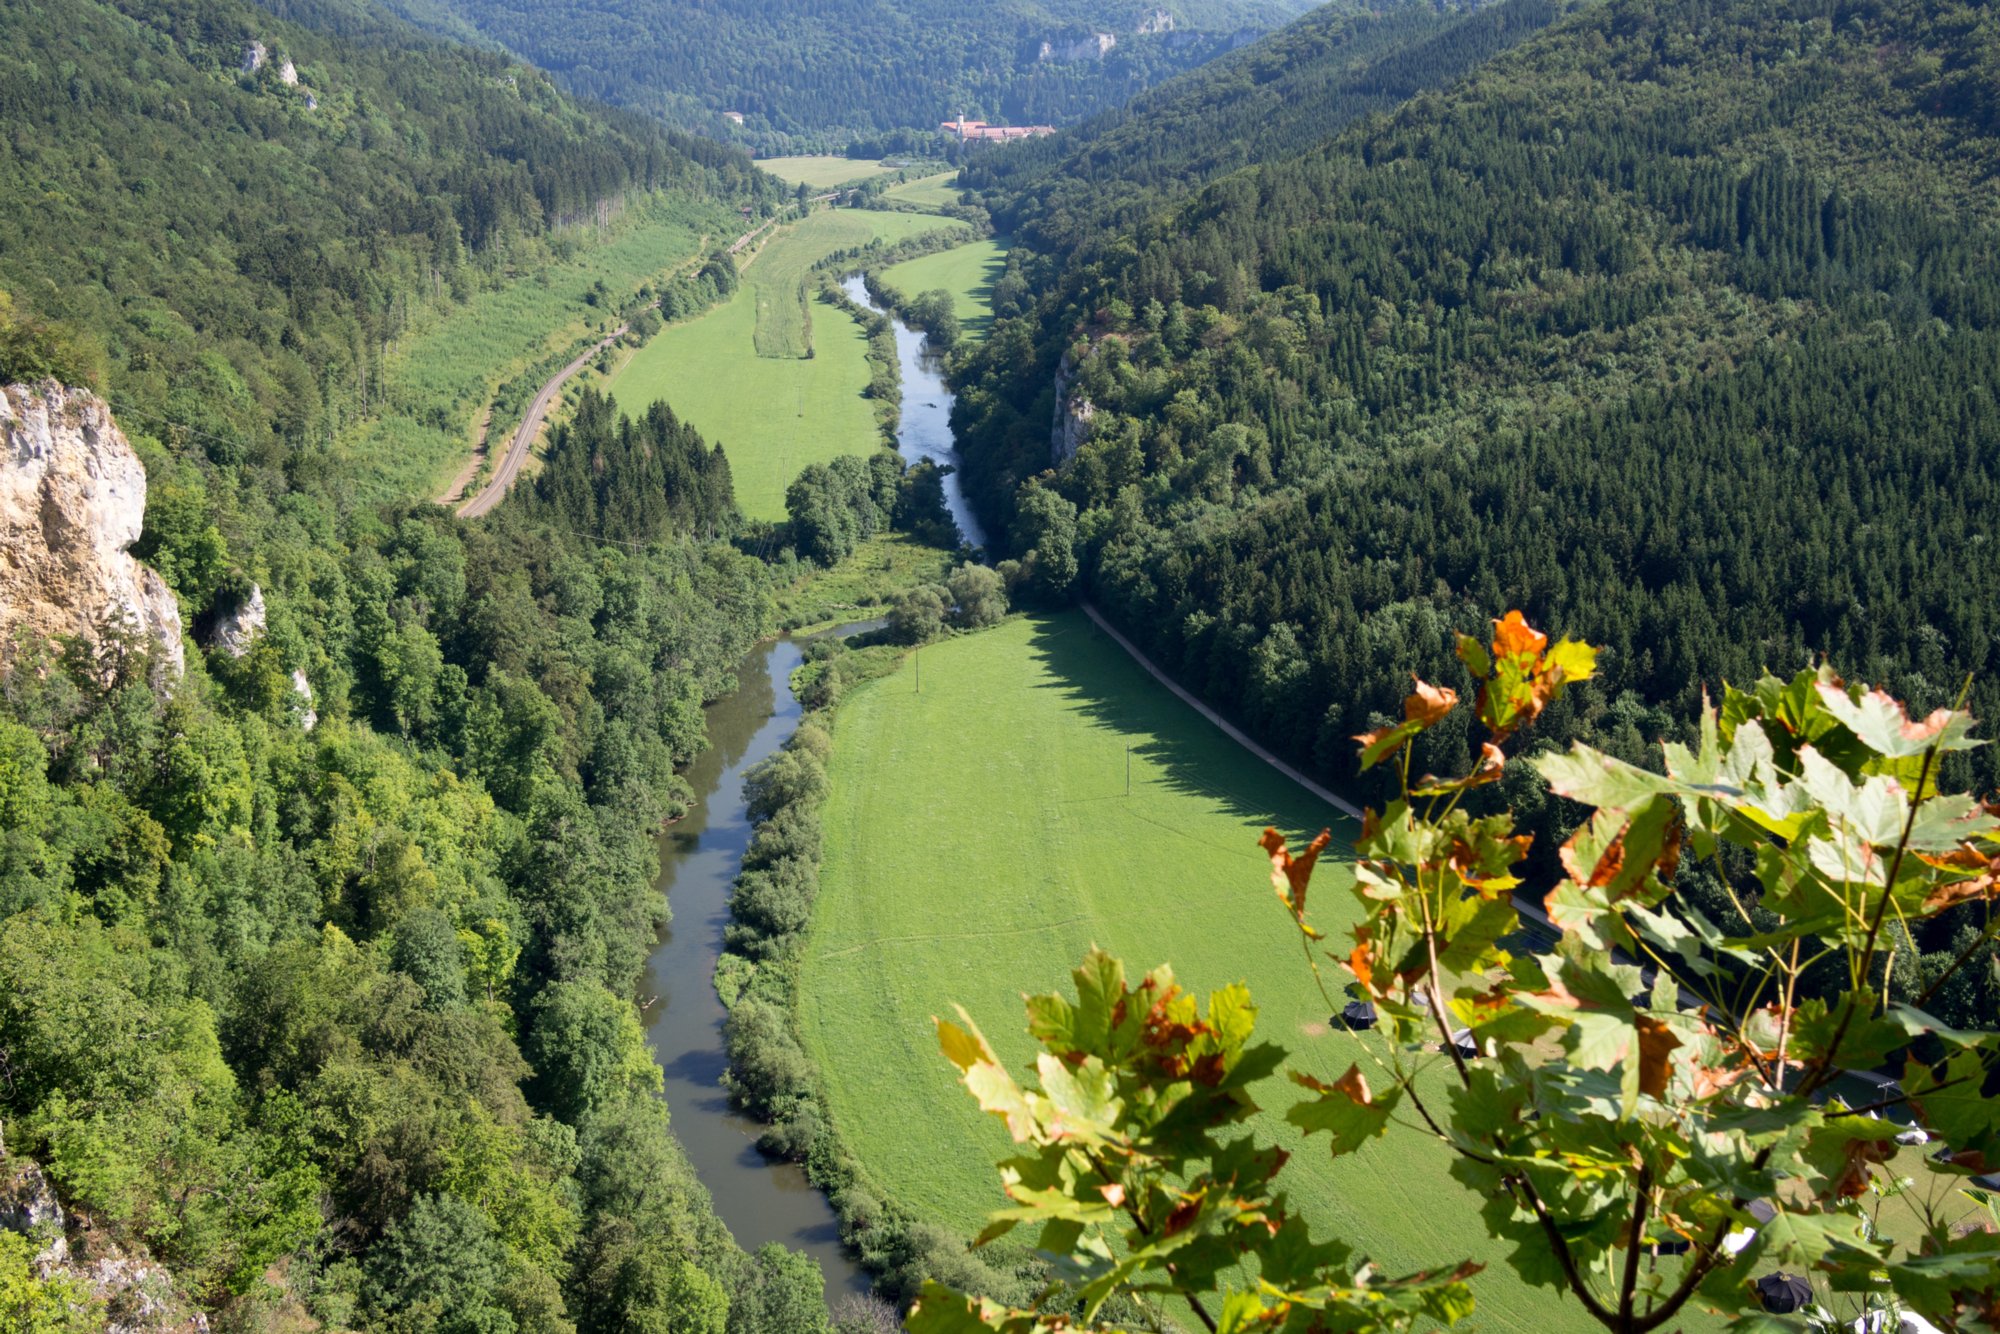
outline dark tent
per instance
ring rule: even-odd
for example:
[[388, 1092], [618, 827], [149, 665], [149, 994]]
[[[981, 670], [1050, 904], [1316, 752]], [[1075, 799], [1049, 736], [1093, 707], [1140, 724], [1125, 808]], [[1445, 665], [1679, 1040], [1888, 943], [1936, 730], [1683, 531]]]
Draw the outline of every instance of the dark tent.
[[1461, 1059], [1469, 1060], [1478, 1058], [1481, 1054], [1478, 1046], [1469, 1029], [1461, 1028], [1452, 1034], [1452, 1043]]
[[1375, 1008], [1371, 1003], [1357, 1000], [1345, 1004], [1338, 1017], [1340, 1022], [1350, 1029], [1358, 1031], [1365, 1031], [1372, 1028], [1378, 1022]]
[[1753, 1284], [1766, 1311], [1773, 1314], [1792, 1314], [1811, 1304], [1812, 1292], [1809, 1282], [1801, 1277], [1778, 1272], [1760, 1278]]

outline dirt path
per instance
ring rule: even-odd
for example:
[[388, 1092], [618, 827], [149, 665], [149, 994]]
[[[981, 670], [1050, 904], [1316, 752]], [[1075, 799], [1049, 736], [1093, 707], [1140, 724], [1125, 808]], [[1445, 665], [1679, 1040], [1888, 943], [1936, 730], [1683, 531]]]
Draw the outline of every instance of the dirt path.
[[1081, 603], [1082, 609], [1094, 623], [1150, 675], [1186, 704], [1246, 750], [1321, 801], [1357, 821], [1362, 818], [1362, 811], [1322, 785], [1312, 780], [1265, 748], [1177, 683], [1160, 669], [1120, 632], [1090, 603]]
[[456, 510], [459, 518], [478, 518], [496, 507], [518, 476], [551, 406], [564, 384], [602, 351], [626, 332], [628, 328], [622, 324], [610, 334], [580, 354], [541, 387], [509, 444], [507, 451], [486, 487]]
[[490, 404], [482, 417], [474, 450], [466, 465], [453, 479], [446, 491], [436, 497], [436, 503], [444, 505], [455, 504], [461, 500], [487, 456], [488, 448], [488, 437], [491, 427], [493, 412]]
[[[616, 330], [572, 361], [541, 387], [488, 484], [478, 494], [460, 504], [455, 513], [461, 518], [477, 518], [495, 509], [516, 480], [547, 415], [563, 385], [600, 352], [628, 331], [623, 323]], [[438, 497], [438, 504], [457, 504], [489, 452], [488, 434], [493, 413], [490, 406], [481, 427], [480, 439], [470, 460], [447, 492]], [[727, 250], [733, 256], [763, 233], [777, 226], [783, 217], [770, 219], [739, 236]], [[691, 270], [702, 262], [698, 257], [686, 267]]]

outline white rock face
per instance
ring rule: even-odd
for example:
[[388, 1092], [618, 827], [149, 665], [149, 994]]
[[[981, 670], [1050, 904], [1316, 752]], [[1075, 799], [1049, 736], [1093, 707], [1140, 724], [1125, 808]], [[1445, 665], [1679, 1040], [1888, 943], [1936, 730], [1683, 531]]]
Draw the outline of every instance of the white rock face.
[[50, 1184], [37, 1164], [26, 1159], [0, 1159], [0, 1228], [27, 1236], [31, 1242], [41, 1243], [32, 1262], [43, 1270], [66, 1262], [71, 1257], [66, 1234], [67, 1220]]
[[285, 57], [280, 65], [279, 74], [280, 81], [287, 86], [296, 86], [299, 81], [299, 76], [295, 65], [291, 58]]
[[1075, 62], [1089, 60], [1102, 61], [1117, 45], [1117, 35], [1107, 32], [1095, 32], [1081, 39], [1059, 44], [1047, 40], [1041, 44], [1039, 58], [1044, 61]]
[[303, 730], [310, 732], [316, 725], [318, 718], [315, 706], [315, 696], [306, 673], [302, 668], [293, 670], [291, 679], [295, 694], [298, 698], [299, 719]]
[[234, 658], [241, 658], [248, 653], [256, 637], [263, 632], [267, 624], [267, 608], [260, 586], [253, 582], [248, 596], [243, 603], [217, 621], [209, 636], [209, 646]]
[[107, 405], [93, 394], [48, 381], [35, 385], [9, 385], [0, 390], [0, 661], [12, 654], [17, 633], [94, 636], [103, 624], [121, 625], [154, 641], [165, 673], [177, 678], [184, 669], [181, 616], [174, 595], [157, 573], [127, 554], [141, 533], [146, 499], [146, 477], [139, 459], [113, 421]]
[[267, 58], [269, 52], [262, 42], [251, 41], [245, 48], [241, 68], [245, 72], [255, 72], [261, 69]]
[[1170, 33], [1174, 31], [1176, 24], [1173, 15], [1163, 8], [1155, 8], [1142, 18], [1136, 30], [1139, 35], [1148, 35]]

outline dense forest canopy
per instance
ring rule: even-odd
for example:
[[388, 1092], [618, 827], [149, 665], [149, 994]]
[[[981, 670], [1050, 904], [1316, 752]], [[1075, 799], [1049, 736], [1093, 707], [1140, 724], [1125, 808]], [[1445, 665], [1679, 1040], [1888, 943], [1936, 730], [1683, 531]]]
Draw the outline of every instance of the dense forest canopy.
[[[227, 1328], [312, 1327], [553, 1334], [645, 1328], [818, 1333], [827, 1321], [817, 1267], [780, 1249], [746, 1256], [721, 1225], [671, 1133], [633, 993], [665, 907], [655, 889], [659, 826], [683, 808], [678, 769], [704, 745], [703, 703], [734, 687], [734, 665], [770, 619], [768, 566], [726, 544], [737, 523], [726, 460], [669, 416], [586, 413], [564, 428], [548, 486], [558, 493], [566, 461], [609, 463], [617, 495], [514, 503], [474, 525], [432, 506], [358, 507], [331, 441], [380, 405], [383, 356], [417, 311], [444, 317], [470, 296], [543, 270], [624, 210], [669, 209], [721, 234], [769, 188], [741, 153], [576, 102], [515, 61], [426, 36], [369, 4], [108, 3], [5, 4], [0, 70], [0, 383], [55, 377], [105, 393], [148, 472], [142, 557], [167, 580], [200, 650], [169, 687], [138, 644], [8, 644], [0, 674], [0, 1106], [8, 1180], [32, 1156], [89, 1235], [90, 1264], [123, 1251], [162, 1263], [182, 1299]], [[32, 1306], [66, 1334], [104, 1319], [34, 1276], [10, 1232], [0, 1262], [10, 1317]], [[212, 630], [260, 598], [266, 622], [227, 647]]]
[[[440, 0], [405, 10], [420, 22], [474, 30], [549, 69], [575, 92], [662, 115], [671, 122], [719, 135], [733, 133], [767, 151], [843, 146], [850, 137], [913, 129], [928, 131], [957, 114], [1021, 124], [1061, 122], [1120, 103], [1133, 93], [1230, 48], [1242, 34], [1273, 27], [1309, 6], [1301, 0], [1010, 0], [972, 5], [926, 0], [740, 0], [651, 0], [615, 10], [566, 0]], [[1060, 58], [1067, 48], [1098, 31], [1117, 37], [1117, 45], [1099, 57]], [[1155, 11], [1169, 15], [1172, 31], [1141, 31], [1158, 26]], [[725, 111], [744, 116], [741, 132], [722, 118]]]
[[[1017, 311], [967, 363], [959, 414], [970, 482], [1043, 589], [1092, 595], [1180, 677], [1289, 756], [1336, 780], [1354, 781], [1349, 738], [1395, 714], [1411, 673], [1447, 674], [1453, 635], [1507, 604], [1607, 645], [1598, 680], [1550, 720], [1555, 739], [1583, 734], [1636, 761], [1711, 689], [1830, 653], [1837, 666], [1931, 708], [1950, 704], [1970, 675], [1976, 713], [2000, 714], [2000, 585], [1985, 551], [1999, 506], [2000, 291], [1989, 258], [2000, 239], [2000, 22], [1988, 6], [1879, 1], [1615, 0], [1576, 12], [1465, 78], [1300, 151], [1281, 135], [1272, 155], [1221, 99], [1181, 137], [1183, 159], [1257, 163], [1178, 195], [1163, 177], [1146, 216], [1107, 236], [1055, 219], [1118, 219], [1129, 182], [1150, 186], [1147, 139], [1114, 122], [1030, 150], [1088, 164], [1102, 191], [1026, 171], [1015, 194], [997, 169], [991, 200], [1039, 245], [1001, 284]], [[1986, 974], [1951, 997], [1960, 1018], [1991, 1017], [2000, 996]], [[1966, 923], [1951, 917], [1931, 925], [1909, 976], [1932, 964]], [[1067, 415], [1083, 443], [1067, 461], [1053, 453], [1050, 423]], [[1990, 791], [2000, 772], [1985, 749], [1957, 777]], [[1537, 847], [1550, 856], [1561, 812], [1544, 809]]]

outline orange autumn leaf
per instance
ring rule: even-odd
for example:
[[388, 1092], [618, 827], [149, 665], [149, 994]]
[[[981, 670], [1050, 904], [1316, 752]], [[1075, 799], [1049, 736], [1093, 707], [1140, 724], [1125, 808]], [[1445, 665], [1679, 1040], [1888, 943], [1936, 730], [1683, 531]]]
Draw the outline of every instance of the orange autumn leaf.
[[1412, 675], [1415, 689], [1404, 701], [1405, 719], [1427, 729], [1443, 719], [1457, 705], [1458, 693], [1451, 688], [1434, 686]]
[[1373, 950], [1369, 941], [1361, 940], [1349, 955], [1346, 965], [1365, 991], [1373, 993]]
[[1505, 617], [1494, 622], [1495, 628], [1493, 647], [1495, 657], [1527, 658], [1531, 660], [1539, 657], [1548, 643], [1547, 636], [1529, 626], [1521, 612], [1513, 609]]
[[1306, 906], [1306, 892], [1319, 854], [1331, 841], [1330, 830], [1324, 828], [1298, 857], [1293, 857], [1283, 836], [1274, 828], [1267, 827], [1258, 843], [1270, 857], [1272, 865], [1272, 883], [1279, 896], [1296, 916], [1302, 916]]
[[1644, 1094], [1660, 1099], [1666, 1095], [1671, 1075], [1671, 1053], [1684, 1045], [1680, 1039], [1664, 1021], [1649, 1015], [1639, 1015], [1636, 1021], [1638, 1032], [1640, 1089]]
[[1356, 1103], [1364, 1106], [1372, 1104], [1372, 1095], [1364, 1075], [1360, 1071], [1357, 1064], [1351, 1063], [1349, 1069], [1332, 1084], [1331, 1088], [1344, 1094]]

